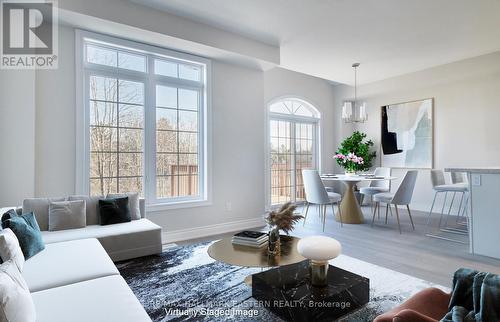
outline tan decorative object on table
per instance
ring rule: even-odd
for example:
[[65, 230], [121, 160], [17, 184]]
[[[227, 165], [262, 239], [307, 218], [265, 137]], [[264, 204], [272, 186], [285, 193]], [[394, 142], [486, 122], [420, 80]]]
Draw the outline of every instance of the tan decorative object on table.
[[272, 211], [268, 214], [266, 219], [270, 227], [268, 245], [268, 251], [270, 255], [280, 255], [280, 237], [279, 233], [281, 229], [288, 235], [291, 230], [293, 230], [294, 224], [298, 222], [299, 220], [305, 218], [301, 215], [297, 215], [293, 213], [296, 209], [298, 207], [290, 202], [286, 202], [278, 211]]

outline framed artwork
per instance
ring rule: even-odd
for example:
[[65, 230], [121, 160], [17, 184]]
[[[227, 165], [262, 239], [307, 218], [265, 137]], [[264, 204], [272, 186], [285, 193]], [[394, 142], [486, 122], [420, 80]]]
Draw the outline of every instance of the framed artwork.
[[381, 162], [383, 167], [400, 168], [410, 168], [431, 169], [433, 166], [433, 98], [421, 100], [381, 106]]

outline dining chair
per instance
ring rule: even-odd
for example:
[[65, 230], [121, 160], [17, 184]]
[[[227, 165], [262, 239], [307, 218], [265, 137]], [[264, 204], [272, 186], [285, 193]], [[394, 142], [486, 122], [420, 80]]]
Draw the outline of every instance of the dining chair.
[[[367, 196], [370, 196], [371, 206], [373, 211], [373, 195], [383, 192], [390, 192], [391, 184], [391, 180], [373, 180], [368, 187], [364, 187], [360, 188], [360, 193]], [[391, 177], [391, 168], [383, 167], [377, 167], [374, 172], [374, 176], [379, 177]]]
[[334, 192], [327, 192], [317, 170], [305, 169], [302, 172], [305, 194], [306, 204], [306, 208], [304, 216], [304, 225], [307, 218], [309, 207], [312, 204], [318, 205], [318, 210], [323, 221], [323, 231], [325, 230], [326, 212], [327, 206], [331, 205], [334, 217], [335, 215], [334, 204], [337, 204], [341, 226], [343, 225], [342, 220], [342, 216], [340, 208], [341, 195]]
[[398, 208], [399, 205], [406, 206], [413, 230], [415, 230], [415, 228], [409, 205], [411, 202], [418, 172], [417, 170], [411, 170], [406, 173], [403, 179], [396, 192], [394, 193], [385, 192], [376, 194], [373, 197], [374, 202], [376, 203], [374, 208], [372, 221], [371, 225], [373, 226], [375, 220], [375, 216], [377, 208], [380, 212], [380, 203], [384, 203], [387, 205], [385, 215], [385, 222], [387, 225], [388, 215], [388, 210], [391, 204], [395, 206], [398, 228], [401, 235], [401, 229], [400, 220]]

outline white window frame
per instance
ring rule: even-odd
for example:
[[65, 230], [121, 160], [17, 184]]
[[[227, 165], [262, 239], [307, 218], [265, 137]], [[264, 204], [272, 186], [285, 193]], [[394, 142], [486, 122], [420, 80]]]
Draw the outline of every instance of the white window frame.
[[[143, 151], [144, 155], [143, 186], [147, 210], [154, 211], [212, 205], [212, 177], [211, 162], [212, 158], [211, 125], [211, 61], [205, 58], [118, 38], [81, 30], [75, 30], [76, 105], [76, 168], [75, 193], [80, 194], [90, 194], [90, 142], [89, 131], [90, 121], [87, 86], [90, 74], [100, 74], [107, 76], [144, 82], [145, 86], [144, 99], [144, 138]], [[155, 89], [156, 85], [163, 85], [200, 90], [203, 95], [199, 95], [199, 112], [198, 125], [199, 141], [198, 145], [199, 163], [198, 167], [199, 185], [199, 195], [173, 198], [156, 198], [156, 102]], [[202, 66], [204, 71], [202, 85], [198, 82], [170, 77], [100, 65], [86, 62], [85, 57], [85, 42], [89, 39], [96, 42], [108, 43], [126, 52], [129, 47], [133, 53], [142, 52], [148, 57], [146, 69], [150, 71], [154, 69], [154, 57], [180, 62], [193, 63]]]
[[[282, 204], [272, 204], [271, 195], [271, 142], [270, 137], [271, 131], [270, 126], [271, 120], [279, 120], [306, 123], [310, 123], [314, 125], [313, 152], [312, 150], [313, 160], [313, 164], [320, 173], [322, 164], [321, 159], [322, 154], [321, 149], [321, 143], [322, 119], [320, 111], [316, 107], [316, 105], [304, 98], [294, 95], [287, 95], [278, 97], [268, 102], [266, 106], [266, 115], [265, 119], [266, 123], [265, 148], [265, 185], [264, 189], [265, 193], [265, 209], [269, 211], [278, 207]], [[292, 100], [297, 101], [313, 109], [316, 116], [311, 117], [271, 112], [270, 109], [273, 104], [288, 100]], [[291, 180], [295, 181], [296, 171], [293, 171]], [[295, 142], [291, 143], [295, 151]], [[293, 155], [293, 162], [295, 162], [295, 152]], [[295, 132], [295, 128], [290, 130]]]

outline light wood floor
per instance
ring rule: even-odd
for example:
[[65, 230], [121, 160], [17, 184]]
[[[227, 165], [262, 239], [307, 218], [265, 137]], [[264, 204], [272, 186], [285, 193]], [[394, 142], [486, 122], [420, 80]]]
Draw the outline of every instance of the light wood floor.
[[[316, 209], [311, 208], [305, 226], [300, 222], [292, 234], [301, 237], [313, 235], [325, 235], [333, 237], [341, 242], [344, 254], [361, 260], [446, 286], [451, 286], [453, 272], [460, 267], [465, 267], [500, 274], [500, 260], [490, 258], [482, 256], [474, 256], [468, 253], [468, 245], [460, 244], [448, 241], [425, 237], [427, 213], [412, 211], [416, 229], [412, 230], [406, 210], [400, 209], [402, 232], [400, 236], [395, 216], [389, 216], [388, 225], [384, 223], [385, 208], [381, 206], [381, 220], [376, 219], [373, 229], [370, 225], [372, 217], [370, 207], [366, 205], [363, 209], [366, 221], [364, 225], [345, 225], [341, 228], [339, 223], [333, 220], [332, 209], [328, 209], [325, 232], [322, 232], [322, 226]], [[176, 244], [189, 244], [203, 241], [219, 239], [226, 236], [233, 236], [229, 233], [206, 238], [181, 242]], [[437, 225], [437, 214], [436, 219], [432, 224]], [[450, 222], [454, 222], [455, 218], [451, 217]], [[458, 236], [450, 235], [455, 238]]]

